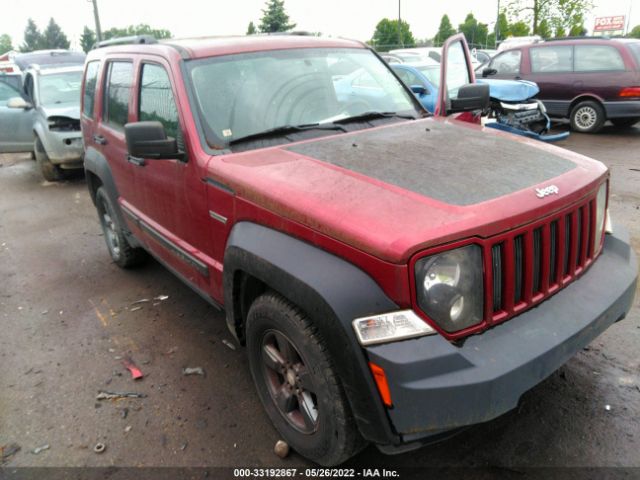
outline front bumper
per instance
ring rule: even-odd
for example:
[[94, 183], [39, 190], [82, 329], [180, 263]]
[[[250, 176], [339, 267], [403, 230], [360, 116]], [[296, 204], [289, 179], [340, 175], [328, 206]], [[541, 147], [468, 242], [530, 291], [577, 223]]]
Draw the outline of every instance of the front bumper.
[[45, 135], [41, 138], [43, 145], [51, 163], [64, 167], [67, 166], [82, 166], [83, 152], [83, 145], [82, 134], [80, 131], [60, 132], [48, 130]]
[[365, 348], [369, 359], [386, 371], [394, 407], [387, 410], [392, 427], [399, 433], [403, 445], [380, 447], [387, 452], [402, 451], [442, 437], [447, 432], [466, 426], [491, 420], [516, 407], [521, 395], [546, 378], [615, 322], [623, 318], [630, 309], [635, 293], [637, 278], [637, 262], [625, 232], [616, 229], [616, 235], [607, 235], [603, 252], [583, 276], [538, 306], [479, 335], [469, 337], [460, 345], [455, 345], [437, 335]]

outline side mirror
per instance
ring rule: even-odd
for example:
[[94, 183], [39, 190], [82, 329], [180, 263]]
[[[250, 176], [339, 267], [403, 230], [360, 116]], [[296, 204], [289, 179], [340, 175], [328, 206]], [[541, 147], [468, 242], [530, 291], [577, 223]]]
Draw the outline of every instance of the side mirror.
[[498, 73], [496, 69], [494, 68], [487, 67], [482, 70], [482, 75], [484, 78], [495, 75]]
[[427, 93], [427, 89], [424, 86], [420, 85], [411, 85], [410, 88], [413, 92], [415, 94], [419, 96], [425, 95]]
[[164, 127], [160, 121], [140, 121], [126, 124], [124, 129], [128, 152], [130, 156], [145, 159], [184, 159], [184, 153], [178, 150], [176, 139], [167, 136]]
[[7, 105], [8, 108], [28, 110], [34, 107], [32, 104], [21, 97], [13, 97], [8, 100]]
[[451, 100], [451, 107], [449, 113], [464, 112], [478, 110], [484, 110], [488, 108], [490, 103], [490, 93], [488, 84], [467, 84], [459, 88], [457, 98]]

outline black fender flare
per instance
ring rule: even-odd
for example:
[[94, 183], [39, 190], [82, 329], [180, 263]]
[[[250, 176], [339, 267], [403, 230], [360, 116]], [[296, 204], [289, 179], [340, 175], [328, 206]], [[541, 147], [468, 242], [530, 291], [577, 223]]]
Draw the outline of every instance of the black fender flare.
[[109, 164], [105, 156], [93, 147], [87, 147], [84, 153], [84, 167], [87, 184], [94, 206], [96, 202], [95, 193], [97, 188], [91, 175], [95, 175], [101, 183], [110, 199], [115, 211], [116, 219], [119, 225], [123, 230], [131, 246], [138, 247], [142, 245], [133, 235], [128, 228], [118, 201], [120, 196]]
[[239, 222], [233, 226], [228, 239], [224, 257], [224, 292], [227, 323], [234, 335], [238, 336], [240, 316], [235, 296], [238, 292], [236, 278], [239, 271], [250, 275], [280, 294], [306, 312], [317, 326], [328, 347], [361, 433], [367, 440], [380, 444], [394, 444], [399, 442], [399, 436], [394, 433], [368, 367], [366, 356], [353, 331], [352, 320], [359, 317], [396, 310], [398, 306], [386, 295], [375, 281], [359, 268], [344, 260], [317, 247], [278, 231], [250, 222]]

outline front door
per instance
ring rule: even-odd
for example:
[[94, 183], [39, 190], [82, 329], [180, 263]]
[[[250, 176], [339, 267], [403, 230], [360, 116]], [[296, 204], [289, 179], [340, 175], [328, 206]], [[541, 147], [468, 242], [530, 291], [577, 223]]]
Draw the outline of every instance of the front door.
[[33, 151], [34, 139], [33, 134], [34, 108], [9, 108], [8, 103], [11, 98], [21, 98], [22, 96], [19, 90], [4, 82], [0, 82], [0, 153], [21, 152]]

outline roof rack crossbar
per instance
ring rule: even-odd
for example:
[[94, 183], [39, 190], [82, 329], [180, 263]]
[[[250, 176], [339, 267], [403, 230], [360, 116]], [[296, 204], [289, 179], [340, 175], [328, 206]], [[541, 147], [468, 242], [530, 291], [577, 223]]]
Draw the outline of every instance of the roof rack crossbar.
[[107, 40], [97, 42], [94, 48], [100, 48], [104, 47], [117, 45], [136, 44], [153, 44], [158, 43], [157, 39], [150, 35], [137, 35], [135, 36], [120, 37]]
[[559, 41], [568, 40], [608, 40], [612, 39], [608, 36], [569, 36], [565, 37], [561, 37], [553, 38], [545, 40], [547, 42]]

